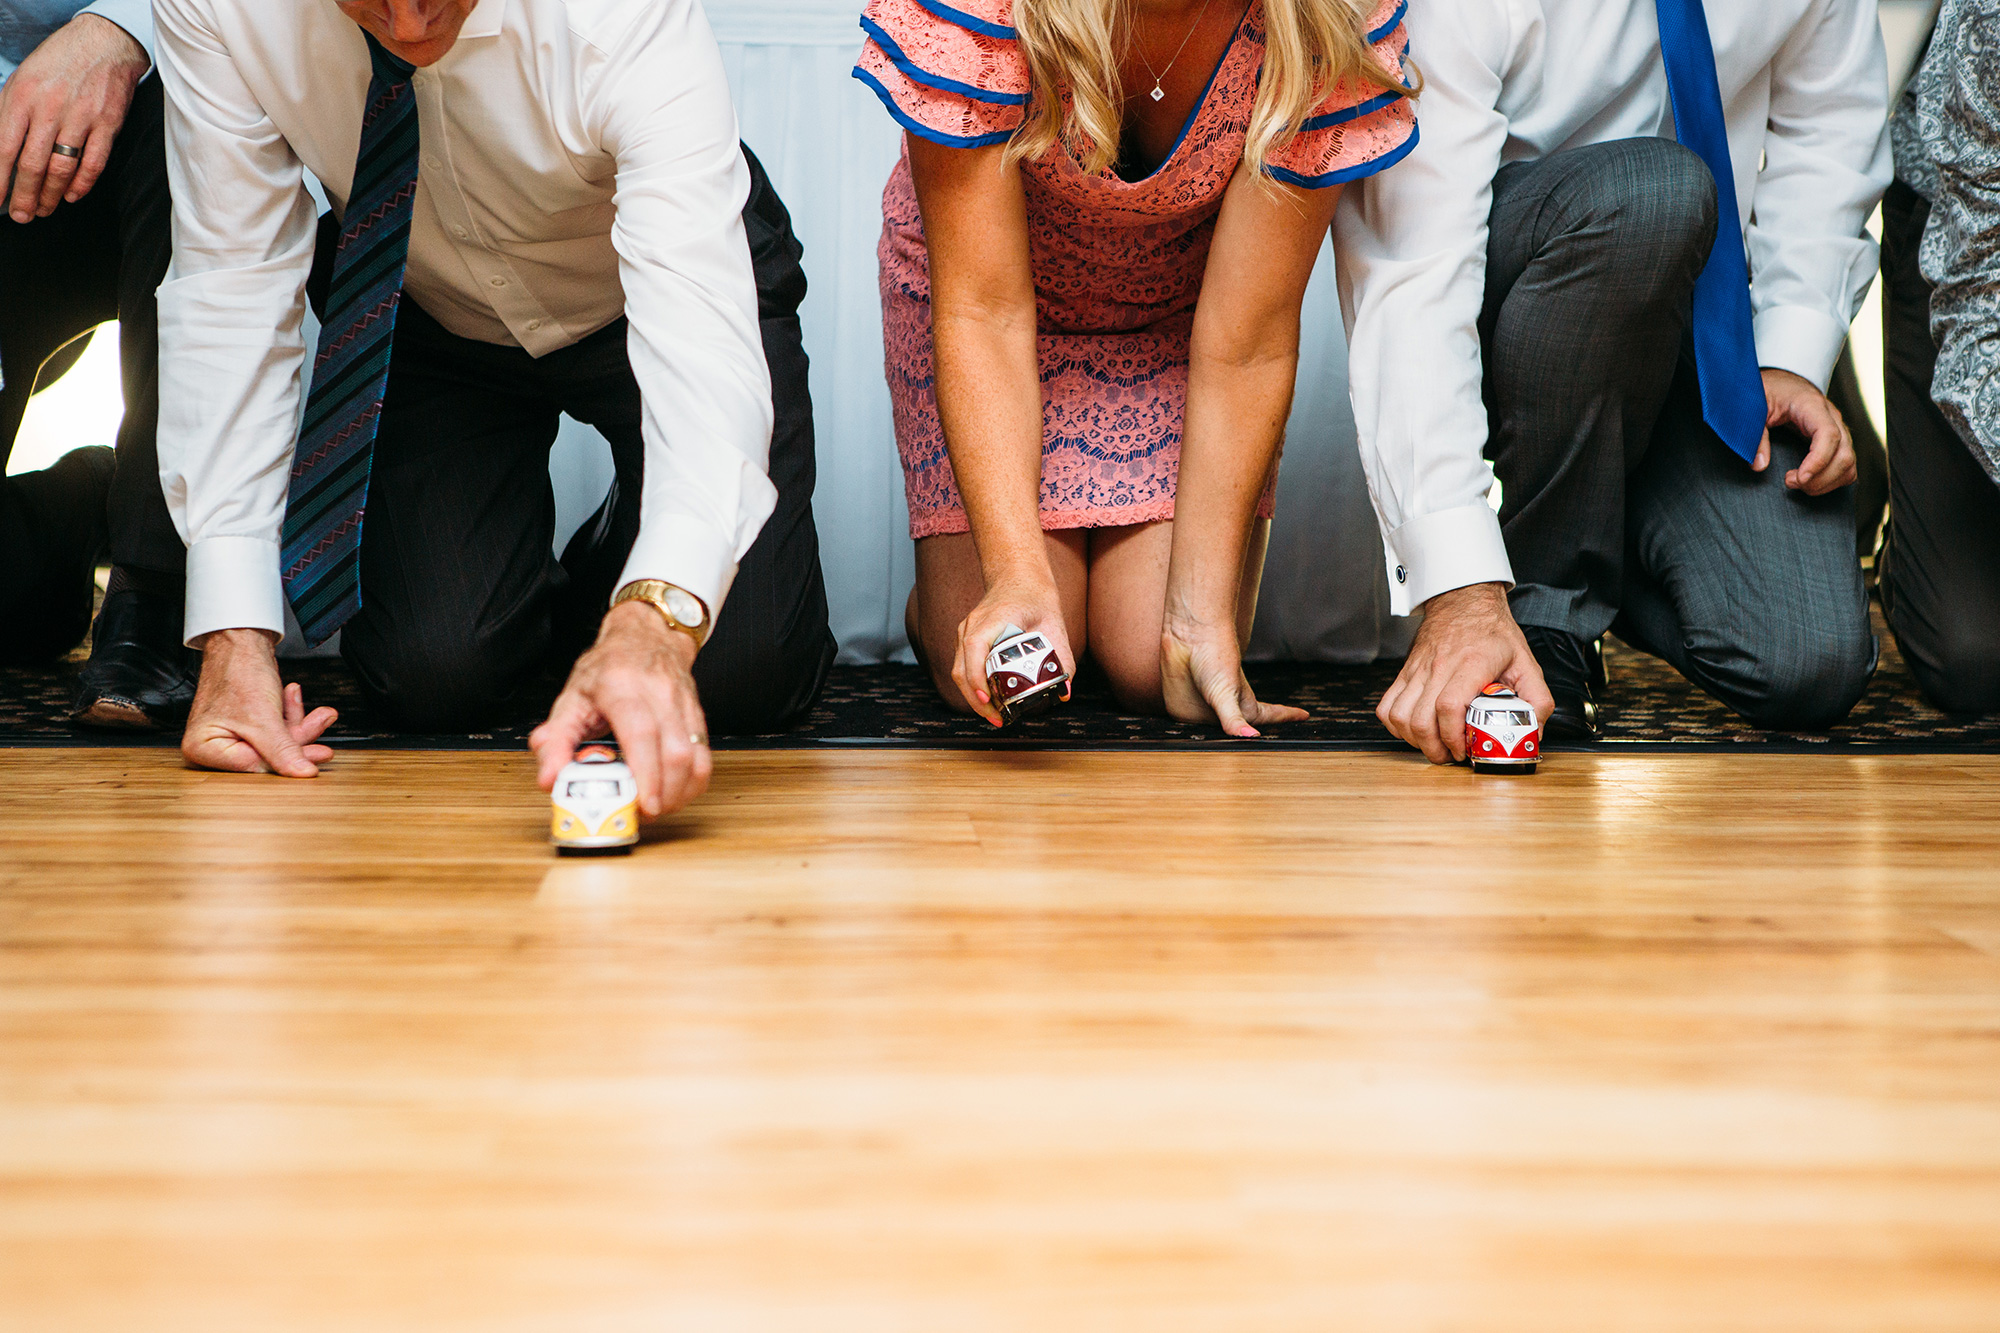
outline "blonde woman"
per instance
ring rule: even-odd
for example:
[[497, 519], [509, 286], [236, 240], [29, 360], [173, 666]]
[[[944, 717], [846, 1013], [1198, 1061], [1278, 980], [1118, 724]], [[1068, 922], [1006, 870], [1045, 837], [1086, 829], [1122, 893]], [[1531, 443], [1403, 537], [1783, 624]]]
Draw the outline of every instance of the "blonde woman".
[[1240, 648], [1254, 614], [1282, 435], [1294, 386], [1301, 298], [1344, 182], [1390, 167], [1417, 142], [1400, 0], [1011, 0], [880, 0], [869, 0], [857, 77], [873, 87], [905, 131], [905, 151], [887, 186], [880, 256], [887, 367], [917, 553], [917, 583], [907, 612], [912, 641], [947, 701], [1000, 721], [984, 682], [984, 656], [1004, 624], [1043, 631], [1071, 670], [1086, 646], [1126, 707], [1218, 722], [1233, 736], [1305, 714], [1257, 701], [1241, 671]]

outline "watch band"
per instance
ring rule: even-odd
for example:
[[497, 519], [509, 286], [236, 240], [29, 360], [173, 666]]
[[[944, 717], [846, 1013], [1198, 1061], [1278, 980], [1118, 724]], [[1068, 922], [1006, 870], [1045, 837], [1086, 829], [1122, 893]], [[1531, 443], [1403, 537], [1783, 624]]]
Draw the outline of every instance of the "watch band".
[[[705, 644], [713, 622], [706, 602], [684, 589], [662, 580], [635, 580], [618, 590], [610, 603], [614, 607], [625, 602], [638, 601], [646, 603], [659, 613], [670, 629], [677, 630], [693, 638], [698, 649]], [[680, 619], [671, 608], [668, 598], [669, 591], [681, 593], [702, 608], [702, 618], [699, 624], [689, 624]]]

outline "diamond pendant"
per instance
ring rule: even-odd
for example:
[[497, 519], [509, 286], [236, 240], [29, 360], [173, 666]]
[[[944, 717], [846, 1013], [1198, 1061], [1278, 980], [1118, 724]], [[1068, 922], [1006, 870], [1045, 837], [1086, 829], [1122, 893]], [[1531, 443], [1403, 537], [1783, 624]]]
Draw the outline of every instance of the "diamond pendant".
[[1165, 95], [1161, 86], [1156, 81], [1156, 84], [1149, 94], [1150, 98], [1156, 102], [1163, 100]]

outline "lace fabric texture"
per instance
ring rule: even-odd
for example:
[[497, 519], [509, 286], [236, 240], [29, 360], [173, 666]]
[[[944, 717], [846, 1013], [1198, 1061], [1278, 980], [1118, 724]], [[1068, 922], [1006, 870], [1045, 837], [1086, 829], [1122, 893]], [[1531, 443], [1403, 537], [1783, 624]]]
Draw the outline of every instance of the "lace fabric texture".
[[[1060, 149], [1024, 165], [1044, 413], [1041, 519], [1046, 530], [1135, 524], [1172, 518], [1185, 404], [1193, 314], [1223, 193], [1242, 159], [1264, 49], [1262, 4], [1254, 0], [1167, 160], [1140, 181], [1087, 171]], [[910, 133], [961, 146], [1002, 142], [1021, 123], [1029, 84], [1005, 0], [871, 0], [862, 20], [869, 37], [856, 70]], [[914, 538], [969, 530], [951, 469], [935, 400], [927, 253], [906, 154], [885, 187], [880, 264], [887, 374]], [[1295, 184], [1324, 187], [1380, 171], [1415, 145], [1415, 115], [1407, 100], [1370, 85], [1335, 87], [1295, 139], [1270, 159], [1274, 176]], [[1373, 19], [1382, 67], [1400, 78], [1408, 48], [1397, 0], [1384, 0]], [[1268, 488], [1258, 511], [1270, 517], [1275, 497]]]

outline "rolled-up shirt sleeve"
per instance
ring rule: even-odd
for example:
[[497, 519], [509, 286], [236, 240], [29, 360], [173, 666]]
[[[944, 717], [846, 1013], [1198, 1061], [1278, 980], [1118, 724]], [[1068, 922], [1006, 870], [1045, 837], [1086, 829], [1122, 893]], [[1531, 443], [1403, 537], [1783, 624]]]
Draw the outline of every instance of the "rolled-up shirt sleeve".
[[151, 0], [96, 0], [77, 11], [98, 16], [116, 24], [135, 39], [146, 51], [148, 58], [156, 61], [153, 12]]
[[165, 497], [189, 554], [184, 636], [190, 643], [215, 630], [246, 627], [282, 633], [284, 604], [279, 572], [280, 538], [294, 445], [304, 356], [304, 287], [314, 255], [315, 214], [299, 159], [262, 109], [210, 21], [203, 0], [157, 0], [159, 66], [166, 96], [167, 159], [173, 200], [171, 267], [158, 295], [160, 338], [159, 461]]
[[640, 529], [620, 582], [659, 578], [696, 594], [719, 616], [737, 567], [776, 505], [776, 490], [767, 476], [773, 417], [770, 377], [761, 339], [756, 282], [741, 214], [750, 185], [721, 56], [700, 7], [688, 0], [649, 6], [615, 51], [609, 51], [585, 96], [586, 115], [617, 165], [612, 241], [619, 256], [629, 329], [629, 355], [641, 393], [645, 460]]
[[1504, 5], [1411, 7], [1411, 51], [1426, 80], [1419, 108], [1421, 143], [1401, 164], [1347, 191], [1334, 223], [1339, 282], [1350, 351], [1350, 385], [1364, 470], [1385, 543], [1393, 613], [1404, 616], [1436, 595], [1480, 582], [1514, 583], [1496, 515], [1488, 503], [1494, 475], [1483, 455], [1488, 433], [1478, 321], [1484, 297], [1491, 186], [1507, 140], [1507, 119], [1497, 108], [1503, 82], [1539, 56], [1540, 16]]
[[1773, 62], [1770, 111], [1763, 166], [1756, 179], [1748, 240], [1752, 267], [1755, 335], [1761, 365], [1795, 373], [1825, 388], [1879, 263], [1879, 250], [1863, 229], [1894, 173], [1887, 130], [1888, 94], [1886, 58], [1876, 5], [1862, 0], [1816, 0]]

